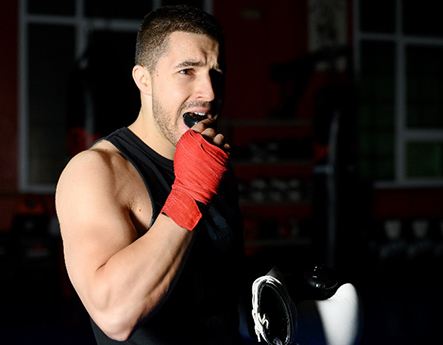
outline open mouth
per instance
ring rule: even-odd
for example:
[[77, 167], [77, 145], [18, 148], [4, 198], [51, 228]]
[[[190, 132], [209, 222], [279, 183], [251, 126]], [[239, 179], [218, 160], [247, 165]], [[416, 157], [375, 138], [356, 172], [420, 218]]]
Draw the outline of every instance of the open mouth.
[[209, 117], [207, 113], [197, 112], [187, 112], [183, 114], [184, 122], [189, 128], [193, 127], [194, 125], [203, 120]]

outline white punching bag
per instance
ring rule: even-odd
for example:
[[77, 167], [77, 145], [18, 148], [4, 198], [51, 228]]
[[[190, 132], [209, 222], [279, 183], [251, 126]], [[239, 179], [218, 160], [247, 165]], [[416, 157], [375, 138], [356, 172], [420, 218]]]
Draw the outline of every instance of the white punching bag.
[[322, 323], [326, 339], [328, 345], [354, 345], [356, 342], [359, 330], [359, 302], [357, 293], [355, 287], [350, 283], [345, 283], [339, 287], [334, 295], [325, 300], [317, 300], [316, 302]]

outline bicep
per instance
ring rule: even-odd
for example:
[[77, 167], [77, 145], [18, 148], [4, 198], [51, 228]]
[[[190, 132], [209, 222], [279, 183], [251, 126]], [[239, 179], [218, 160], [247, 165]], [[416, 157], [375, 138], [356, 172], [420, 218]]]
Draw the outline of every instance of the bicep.
[[56, 199], [57, 214], [59, 219], [63, 243], [66, 266], [73, 285], [78, 289], [86, 289], [92, 282], [95, 273], [101, 267], [115, 254], [127, 246], [135, 240], [136, 234], [127, 209], [122, 203], [114, 189], [115, 185], [112, 180], [112, 176], [101, 164], [85, 166], [80, 162], [72, 164], [62, 175], [57, 188]]

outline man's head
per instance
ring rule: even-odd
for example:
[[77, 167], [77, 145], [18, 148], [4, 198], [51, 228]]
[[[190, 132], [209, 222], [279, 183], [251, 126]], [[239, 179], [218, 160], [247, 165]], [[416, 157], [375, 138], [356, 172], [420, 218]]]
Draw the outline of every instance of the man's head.
[[185, 5], [179, 5], [175, 6], [165, 6], [151, 12], [146, 15], [139, 29], [137, 36], [135, 60], [135, 64], [145, 66], [151, 73], [154, 69], [159, 58], [166, 49], [170, 34], [177, 31], [207, 35], [216, 41], [219, 45], [220, 49], [220, 53], [222, 53], [223, 43], [223, 37], [221, 29], [215, 18], [202, 10], [197, 8]]
[[201, 120], [206, 119], [215, 120], [219, 114], [223, 97], [224, 70], [222, 52], [222, 37], [221, 30], [213, 17], [199, 9], [186, 6], [162, 7], [147, 15], [138, 34], [137, 43], [136, 64], [133, 69], [133, 78], [140, 91], [141, 101], [141, 108], [137, 123], [143, 123], [144, 136], [149, 137], [149, 143], [156, 151], [168, 156], [172, 153], [178, 140], [189, 128], [184, 119], [185, 113], [192, 113]]

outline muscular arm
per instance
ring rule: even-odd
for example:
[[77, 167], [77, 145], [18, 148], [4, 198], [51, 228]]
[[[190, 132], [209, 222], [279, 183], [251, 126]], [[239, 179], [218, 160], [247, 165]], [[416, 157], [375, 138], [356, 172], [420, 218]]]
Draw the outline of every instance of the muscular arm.
[[[182, 262], [187, 249], [192, 239], [193, 232], [183, 229], [168, 217], [161, 213], [145, 235], [138, 238], [135, 227], [131, 220], [131, 207], [125, 186], [128, 181], [121, 174], [124, 169], [119, 168], [118, 157], [109, 158], [110, 153], [97, 150], [90, 150], [79, 155], [70, 162], [62, 174], [57, 187], [56, 200], [57, 212], [61, 227], [67, 270], [74, 287], [88, 312], [96, 324], [110, 337], [117, 340], [123, 340], [127, 338], [138, 321], [155, 307], [167, 291]], [[209, 130], [209, 136], [217, 144], [223, 141]]]
[[103, 157], [103, 152], [90, 151], [82, 154], [70, 162], [61, 177], [57, 188], [56, 203], [63, 239], [66, 265], [71, 281], [89, 314], [104, 332], [113, 339], [125, 339], [139, 319], [148, 313], [164, 295], [180, 264], [194, 233], [181, 228], [164, 215], [160, 215], [146, 234], [137, 239], [135, 229], [130, 216], [130, 205], [124, 204], [125, 199], [123, 184], [113, 163]]

